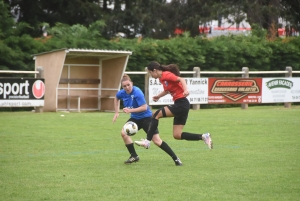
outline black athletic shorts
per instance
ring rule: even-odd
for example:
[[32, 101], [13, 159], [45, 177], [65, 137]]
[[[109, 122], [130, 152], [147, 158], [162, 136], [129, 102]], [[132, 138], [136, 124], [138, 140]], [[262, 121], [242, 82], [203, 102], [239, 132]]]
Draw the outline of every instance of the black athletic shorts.
[[[126, 122], [131, 121], [132, 121], [136, 123], [138, 127], [138, 130], [143, 129], [145, 132], [146, 134], [148, 131], [149, 125], [151, 121], [152, 117], [147, 117], [149, 118], [137, 119], [131, 118]], [[155, 134], [158, 134], [159, 133], [158, 129], [156, 129]]]
[[185, 125], [188, 117], [188, 115], [190, 108], [190, 104], [187, 98], [179, 98], [181, 99], [177, 99], [174, 103], [174, 105], [169, 105], [167, 106], [174, 116], [173, 123], [173, 125]]

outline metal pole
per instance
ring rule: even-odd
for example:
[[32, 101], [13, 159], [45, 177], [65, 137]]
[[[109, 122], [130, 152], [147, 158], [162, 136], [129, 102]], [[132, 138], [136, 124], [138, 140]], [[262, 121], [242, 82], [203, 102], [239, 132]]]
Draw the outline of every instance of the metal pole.
[[[194, 67], [193, 70], [194, 71], [196, 72], [193, 74], [193, 77], [200, 78], [200, 67]], [[192, 108], [193, 106], [193, 110], [199, 110], [200, 108], [200, 104], [193, 104]]]
[[[249, 68], [247, 67], [243, 67], [242, 70], [243, 71], [242, 78], [249, 78]], [[241, 109], [248, 109], [248, 104], [241, 104]]]
[[[285, 73], [285, 77], [288, 77], [286, 78], [291, 77], [292, 77], [292, 67], [288, 67], [290, 66], [286, 67], [286, 71], [287, 71], [289, 72]], [[284, 105], [285, 108], [291, 108], [291, 103], [289, 102], [285, 102]]]
[[150, 76], [149, 76], [147, 68], [148, 67], [145, 67], [145, 71], [147, 72], [145, 75], [144, 82], [144, 92], [145, 90], [144, 94], [146, 101], [152, 111], [152, 106], [149, 105], [149, 80]]
[[[37, 67], [36, 69], [39, 73], [36, 74], [36, 78], [44, 78], [44, 71], [43, 67], [39, 67], [41, 66]], [[35, 112], [38, 113], [42, 113], [43, 111], [43, 107], [35, 107]]]

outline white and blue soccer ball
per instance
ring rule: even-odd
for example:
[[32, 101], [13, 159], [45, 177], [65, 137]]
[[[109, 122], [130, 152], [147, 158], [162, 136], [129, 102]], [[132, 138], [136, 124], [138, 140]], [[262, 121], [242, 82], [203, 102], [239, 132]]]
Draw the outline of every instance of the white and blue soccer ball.
[[131, 136], [135, 135], [138, 131], [138, 127], [136, 123], [131, 121], [128, 121], [128, 123], [127, 121], [123, 127], [124, 132], [129, 136]]

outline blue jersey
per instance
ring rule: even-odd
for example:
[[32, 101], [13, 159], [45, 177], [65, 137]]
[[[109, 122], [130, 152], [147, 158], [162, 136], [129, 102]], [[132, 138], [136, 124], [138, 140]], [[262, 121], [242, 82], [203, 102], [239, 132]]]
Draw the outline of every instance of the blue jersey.
[[[129, 94], [128, 95], [124, 89], [122, 89], [119, 91], [118, 91], [116, 95], [117, 99], [122, 100], [123, 102], [124, 107], [131, 108], [137, 108], [145, 104], [147, 104], [145, 98], [143, 93], [139, 87], [133, 86], [132, 92]], [[131, 113], [131, 118], [138, 119], [140, 119], [150, 117], [152, 116], [152, 113], [149, 106], [147, 105], [147, 110], [142, 112], [135, 112]]]

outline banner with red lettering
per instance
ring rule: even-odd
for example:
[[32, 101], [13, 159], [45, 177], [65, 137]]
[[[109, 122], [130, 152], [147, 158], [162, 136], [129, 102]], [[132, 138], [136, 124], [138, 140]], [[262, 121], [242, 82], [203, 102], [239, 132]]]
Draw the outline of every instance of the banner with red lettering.
[[208, 85], [208, 104], [232, 104], [251, 103], [253, 104], [262, 102], [262, 78], [209, 78]]

